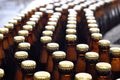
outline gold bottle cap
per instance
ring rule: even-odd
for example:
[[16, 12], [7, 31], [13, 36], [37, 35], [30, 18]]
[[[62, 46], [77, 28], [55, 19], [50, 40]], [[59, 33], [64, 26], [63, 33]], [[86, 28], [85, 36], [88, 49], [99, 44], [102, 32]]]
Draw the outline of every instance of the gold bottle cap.
[[36, 15], [42, 16], [44, 14], [41, 12], [35, 12], [35, 16]]
[[12, 18], [15, 20], [20, 21], [22, 20], [22, 17], [18, 16]]
[[16, 24], [18, 23], [17, 20], [11, 19], [13, 20], [9, 20], [9, 23]]
[[51, 42], [53, 43], [48, 43], [47, 45], [47, 49], [50, 50], [55, 51], [59, 49], [59, 44], [57, 43], [55, 43]]
[[4, 27], [9, 29], [13, 29], [14, 27], [15, 26], [11, 23], [7, 23], [9, 24], [5, 24]]
[[0, 41], [3, 40], [4, 36], [3, 34], [0, 34]]
[[54, 6], [59, 7], [61, 4], [57, 2], [58, 3], [54, 3]]
[[50, 21], [46, 24], [50, 25], [55, 26], [57, 25], [57, 22], [50, 22]]
[[102, 46], [110, 46], [110, 41], [108, 40], [99, 40], [99, 45]]
[[33, 17], [28, 20], [35, 22], [38, 22], [39, 18]]
[[76, 29], [66, 29], [66, 34], [76, 34]]
[[18, 31], [18, 33], [19, 36], [25, 36], [23, 37], [28, 36], [29, 32], [26, 30], [22, 30]]
[[100, 29], [98, 28], [91, 28], [89, 29], [90, 33], [99, 33], [100, 31]]
[[23, 27], [23, 31], [24, 30], [32, 31], [33, 27], [30, 25], [24, 25]]
[[90, 23], [89, 25], [88, 23], [88, 28], [97, 28], [99, 26], [95, 23]]
[[113, 55], [120, 55], [120, 48], [118, 47], [111, 47], [110, 49], [110, 53]]
[[32, 60], [25, 60], [21, 62], [21, 67], [24, 69], [35, 69], [36, 67], [36, 62]]
[[17, 59], [27, 59], [28, 57], [28, 53], [25, 51], [19, 51], [15, 52], [14, 58], [15, 57]]
[[101, 72], [106, 72], [111, 71], [111, 65], [109, 63], [105, 62], [98, 62], [96, 65], [96, 70], [100, 71]]
[[66, 40], [69, 41], [76, 41], [77, 37], [77, 36], [73, 34], [70, 34], [66, 35]]
[[14, 39], [14, 41], [18, 43], [23, 42], [25, 41], [25, 37], [23, 36], [15, 36]]
[[29, 50], [31, 46], [30, 43], [26, 42], [22, 42], [18, 44], [18, 48], [24, 50]]
[[89, 47], [87, 44], [78, 44], [76, 47], [77, 50], [80, 51], [88, 51]]
[[90, 24], [91, 23], [96, 24], [97, 23], [96, 20], [87, 20], [87, 23]]
[[3, 34], [7, 34], [9, 31], [9, 29], [7, 28], [0, 28], [0, 33]]
[[67, 54], [63, 51], [56, 51], [52, 53], [53, 58], [58, 59], [65, 59], [66, 55]]
[[48, 30], [46, 30], [42, 32], [42, 35], [45, 36], [52, 36], [53, 34], [53, 32]]
[[2, 78], [5, 74], [4, 70], [1, 68], [0, 69], [0, 78]]
[[62, 8], [58, 7], [57, 8], [56, 6], [55, 11], [62, 12]]
[[76, 21], [67, 21], [68, 24], [76, 24], [78, 22]]
[[77, 18], [75, 17], [68, 17], [68, 21], [72, 20], [70, 21], [76, 21]]
[[39, 19], [40, 17], [40, 15], [35, 14], [34, 16], [33, 14], [31, 18], [35, 18]]
[[41, 42], [44, 43], [48, 43], [52, 41], [52, 38], [49, 36], [42, 36], [40, 39]]
[[100, 33], [92, 33], [91, 36], [93, 39], [98, 40], [102, 39], [102, 34]]
[[95, 52], [89, 52], [85, 53], [85, 58], [89, 60], [97, 60], [99, 58], [99, 54]]
[[48, 26], [45, 26], [45, 30], [55, 31], [53, 30], [55, 30], [55, 26], [50, 25], [46, 25]]
[[50, 80], [50, 78], [51, 76], [49, 72], [45, 71], [37, 71], [39, 72], [35, 72], [34, 75], [34, 80]]
[[31, 26], [35, 27], [36, 23], [33, 21], [27, 21], [26, 23], [27, 25], [31, 25]]
[[86, 19], [89, 20], [95, 20], [95, 17], [93, 16], [87, 16]]
[[41, 8], [39, 9], [41, 12], [45, 12], [46, 10], [46, 8]]
[[53, 17], [49, 18], [49, 21], [52, 22], [57, 22], [59, 20], [57, 18]]
[[74, 66], [73, 62], [65, 60], [66, 61], [60, 61], [58, 65], [58, 68], [62, 70], [71, 70], [75, 67]]
[[77, 73], [75, 76], [75, 80], [92, 80], [92, 75], [88, 73], [80, 72], [82, 73]]
[[66, 28], [67, 26], [67, 29], [76, 29], [76, 24], [67, 24]]
[[[68, 18], [72, 17], [76, 18], [77, 15], [76, 12], [69, 12]], [[75, 25], [76, 21], [70, 23], [74, 23]], [[72, 21], [71, 19], [70, 21]]]

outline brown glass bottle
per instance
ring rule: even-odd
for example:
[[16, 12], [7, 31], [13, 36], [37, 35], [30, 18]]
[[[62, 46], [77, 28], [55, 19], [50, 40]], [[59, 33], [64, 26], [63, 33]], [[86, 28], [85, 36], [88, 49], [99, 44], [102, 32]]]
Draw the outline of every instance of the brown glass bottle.
[[58, 66], [59, 70], [59, 74], [60, 74], [59, 80], [73, 80], [73, 72], [74, 64], [70, 61], [64, 60], [66, 61], [63, 61], [59, 62]]
[[111, 77], [111, 65], [109, 63], [105, 62], [98, 62], [96, 65], [96, 79], [94, 80], [112, 80]]
[[59, 62], [64, 60], [66, 57], [66, 53], [63, 51], [56, 51], [52, 53], [53, 61], [54, 67], [53, 65], [53, 70], [51, 79], [54, 80], [59, 80], [59, 76], [58, 65]]
[[5, 73], [3, 69], [1, 67], [0, 69], [0, 80], [4, 80], [5, 78], [4, 77]]
[[19, 51], [15, 52], [14, 58], [15, 58], [16, 65], [15, 66], [15, 74], [14, 78], [15, 76], [14, 80], [22, 80], [22, 76], [23, 76], [21, 68], [21, 63], [22, 61], [27, 59], [28, 57], [28, 53], [25, 51]]
[[112, 68], [112, 80], [115, 80], [120, 77], [120, 48], [118, 47], [111, 47], [110, 50], [110, 61]]
[[99, 58], [99, 54], [95, 52], [87, 52], [86, 54], [85, 52], [86, 65], [86, 72], [90, 74], [91, 74], [91, 75], [93, 79], [94, 80], [95, 80], [95, 69], [96, 63], [97, 63]]
[[[87, 44], [77, 44], [76, 48], [77, 54], [77, 61], [75, 65], [75, 73], [84, 72], [85, 72], [86, 66], [85, 57], [85, 53], [88, 51], [89, 47]], [[82, 65], [79, 65], [80, 64]]]
[[49, 72], [45, 71], [38, 71], [34, 73], [34, 80], [51, 80], [51, 76]]
[[110, 62], [109, 57], [110, 59], [109, 53], [110, 41], [108, 40], [99, 40], [99, 47], [98, 45], [99, 49], [99, 56], [100, 54], [99, 60], [103, 62], [108, 62], [109, 63]]
[[53, 62], [52, 53], [55, 51], [59, 50], [59, 44], [58, 43], [50, 42], [52, 43], [48, 43], [47, 45], [48, 57], [47, 61], [48, 60], [47, 62], [46, 71], [50, 72], [51, 74], [53, 70]]
[[88, 73], [82, 72], [80, 73], [75, 74], [75, 80], [93, 80], [92, 77], [92, 75]]
[[22, 74], [23, 74], [22, 79], [23, 80], [33, 80], [33, 76], [35, 71], [36, 66], [36, 62], [32, 60], [25, 60], [21, 62]]

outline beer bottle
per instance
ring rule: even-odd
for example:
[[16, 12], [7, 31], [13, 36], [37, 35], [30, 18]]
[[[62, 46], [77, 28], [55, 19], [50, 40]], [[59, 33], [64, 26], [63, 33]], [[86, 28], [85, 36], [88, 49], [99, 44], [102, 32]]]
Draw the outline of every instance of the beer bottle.
[[47, 62], [46, 71], [50, 72], [51, 74], [53, 70], [53, 62], [52, 53], [55, 51], [59, 50], [59, 44], [54, 42], [50, 42], [52, 43], [47, 43], [47, 47], [48, 55], [48, 60], [47, 58], [48, 61]]
[[98, 48], [99, 46], [99, 56], [100, 54], [99, 60], [105, 62], [109, 62], [109, 57], [110, 59], [109, 53], [110, 41], [108, 40], [99, 40], [98, 44], [99, 44]]
[[15, 70], [15, 76], [14, 80], [22, 80], [22, 75], [23, 77], [22, 72], [20, 65], [22, 61], [27, 59], [28, 57], [28, 53], [25, 51], [17, 51], [17, 53], [16, 51], [14, 57], [15, 59], [16, 64], [15, 67], [16, 72]]
[[95, 52], [87, 52], [86, 54], [85, 52], [86, 65], [86, 72], [92, 75], [93, 80], [95, 80], [95, 66], [98, 61], [99, 57], [99, 54]]
[[73, 70], [74, 66], [73, 62], [65, 60], [66, 61], [60, 61], [58, 65], [60, 77], [59, 76], [59, 80], [73, 80], [73, 76], [74, 78], [73, 74]]
[[51, 76], [49, 72], [45, 71], [38, 71], [34, 73], [34, 80], [50, 80], [51, 78]]
[[96, 79], [94, 80], [112, 80], [111, 77], [111, 65], [109, 63], [105, 62], [98, 62], [96, 65]]
[[36, 62], [33, 60], [25, 60], [21, 62], [22, 74], [23, 74], [22, 79], [23, 80], [33, 80], [33, 76], [35, 71], [36, 66]]
[[5, 73], [3, 69], [1, 67], [0, 69], [0, 80], [4, 80], [5, 78], [4, 77]]
[[[75, 73], [84, 72], [85, 72], [86, 66], [85, 57], [85, 53], [88, 51], [89, 47], [87, 44], [77, 44], [76, 48], [77, 54], [77, 61], [75, 65]], [[81, 65], [80, 66], [80, 64], [81, 64]]]
[[82, 72], [80, 73], [75, 74], [75, 80], [93, 80], [92, 77], [92, 75], [88, 73]]
[[63, 51], [56, 51], [52, 53], [53, 61], [54, 66], [53, 66], [52, 79], [55, 80], [59, 80], [59, 76], [58, 65], [59, 62], [64, 60], [66, 57], [66, 53]]
[[120, 63], [119, 65], [120, 61], [120, 48], [118, 47], [111, 47], [110, 50], [110, 61], [112, 68], [112, 80], [115, 80], [120, 77]]

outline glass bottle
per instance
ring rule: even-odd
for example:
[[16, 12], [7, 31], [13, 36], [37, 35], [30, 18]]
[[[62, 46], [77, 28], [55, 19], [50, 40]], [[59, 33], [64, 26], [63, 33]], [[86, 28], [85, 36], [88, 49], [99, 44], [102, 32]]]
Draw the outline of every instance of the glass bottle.
[[0, 69], [0, 80], [4, 80], [5, 78], [4, 79], [5, 73], [4, 71], [1, 67]]
[[51, 76], [49, 72], [45, 71], [38, 71], [34, 73], [34, 80], [50, 80], [51, 78]]
[[98, 44], [99, 44], [98, 48], [99, 46], [99, 56], [100, 54], [99, 60], [103, 62], [110, 62], [109, 59], [110, 61], [109, 57], [110, 59], [109, 53], [110, 41], [108, 40], [99, 40]]
[[120, 48], [118, 47], [111, 47], [110, 50], [110, 61], [112, 68], [112, 80], [115, 80], [120, 77]]
[[36, 62], [33, 60], [25, 60], [21, 62], [22, 74], [23, 74], [22, 79], [23, 80], [33, 80], [33, 76], [36, 68]]
[[66, 57], [66, 53], [63, 51], [56, 51], [52, 53], [53, 61], [53, 66], [54, 64], [53, 69], [53, 70], [51, 79], [55, 80], [59, 80], [59, 76], [58, 65], [59, 62], [64, 60]]
[[75, 80], [93, 80], [92, 77], [92, 75], [88, 73], [84, 72], [79, 73], [75, 74]]
[[[88, 51], [89, 47], [87, 44], [77, 44], [76, 48], [77, 54], [77, 61], [75, 65], [75, 73], [84, 72], [85, 72], [86, 66], [85, 57], [85, 53]], [[82, 65], [79, 65], [80, 64]]]
[[74, 66], [73, 62], [65, 60], [66, 61], [60, 61], [58, 65], [60, 77], [59, 76], [59, 80], [73, 80], [73, 70]]
[[111, 64], [110, 64], [106, 62], [98, 62], [96, 65], [96, 79], [94, 80], [112, 80], [111, 77]]
[[97, 61], [98, 63], [99, 58], [99, 54], [95, 52], [87, 52], [86, 54], [85, 52], [86, 65], [86, 72], [90, 74], [91, 74], [91, 75], [93, 79], [94, 80], [95, 80], [95, 68]]

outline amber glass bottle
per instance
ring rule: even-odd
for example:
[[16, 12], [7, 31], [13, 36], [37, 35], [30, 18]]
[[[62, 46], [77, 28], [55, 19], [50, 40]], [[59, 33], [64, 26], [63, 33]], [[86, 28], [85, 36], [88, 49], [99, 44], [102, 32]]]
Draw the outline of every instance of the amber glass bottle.
[[59, 76], [58, 65], [59, 62], [64, 60], [66, 57], [66, 53], [63, 51], [56, 51], [52, 53], [53, 61], [54, 67], [53, 65], [53, 70], [51, 79], [54, 80], [59, 80]]
[[112, 80], [115, 80], [120, 77], [120, 48], [118, 47], [111, 47], [110, 50], [110, 61], [112, 68]]
[[73, 70], [74, 66], [73, 62], [69, 61], [62, 61], [60, 62], [59, 62], [58, 66], [59, 70], [59, 74], [60, 74], [59, 80], [73, 80], [73, 76], [74, 78], [73, 74]]
[[23, 77], [22, 75], [22, 80], [33, 80], [33, 76], [35, 71], [36, 66], [36, 62], [32, 60], [25, 60], [21, 62], [22, 73]]
[[109, 57], [110, 59], [109, 53], [110, 41], [108, 40], [99, 40], [99, 56], [100, 54], [99, 60], [105, 62], [109, 62]]
[[4, 76], [5, 74], [4, 70], [1, 68], [0, 69], [0, 80], [5, 80]]
[[22, 80], [22, 75], [23, 77], [21, 68], [20, 65], [21, 67], [21, 62], [24, 60], [28, 59], [28, 53], [25, 51], [18, 51], [14, 53], [16, 54], [14, 56], [16, 64], [15, 67], [15, 74], [14, 78], [15, 76], [14, 80]]
[[111, 77], [111, 65], [109, 63], [105, 62], [98, 62], [96, 65], [96, 79], [94, 80], [112, 80]]
[[34, 80], [51, 80], [51, 76], [49, 72], [45, 71], [38, 71], [34, 73]]
[[80, 73], [75, 74], [75, 80], [93, 80], [92, 77], [92, 75], [88, 73], [82, 72]]
[[99, 58], [99, 54], [95, 52], [87, 52], [86, 54], [85, 52], [86, 65], [86, 72], [92, 75], [93, 80], [95, 80], [95, 69], [96, 63], [97, 63]]
[[[85, 72], [86, 66], [85, 57], [85, 53], [88, 51], [89, 47], [87, 44], [79, 44], [76, 46], [77, 54], [77, 61], [75, 65], [75, 73], [84, 72]], [[79, 65], [80, 64], [82, 65]]]

